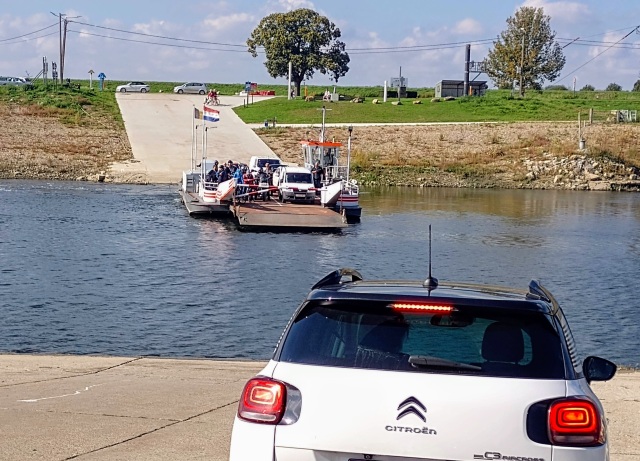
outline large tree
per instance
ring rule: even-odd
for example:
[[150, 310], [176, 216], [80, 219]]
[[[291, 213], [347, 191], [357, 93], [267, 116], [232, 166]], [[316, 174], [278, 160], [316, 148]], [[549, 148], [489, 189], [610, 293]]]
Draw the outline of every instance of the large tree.
[[349, 55], [345, 51], [345, 44], [338, 40], [341, 36], [340, 30], [325, 17], [310, 9], [303, 8], [284, 13], [275, 13], [264, 17], [256, 28], [252, 31], [251, 36], [247, 41], [248, 51], [256, 58], [258, 54], [258, 47], [263, 47], [266, 55], [265, 67], [272, 77], [287, 77], [289, 72], [289, 62], [292, 61], [292, 79], [296, 87], [296, 94], [300, 94], [301, 81], [312, 78], [316, 70], [323, 74], [329, 74], [335, 82], [348, 72]]
[[523, 96], [525, 88], [541, 89], [545, 80], [554, 81], [559, 75], [566, 62], [561, 46], [555, 41], [555, 34], [550, 27], [550, 17], [544, 14], [543, 8], [523, 7], [516, 12], [514, 16], [507, 19], [507, 29], [503, 31], [494, 43], [494, 48], [489, 51], [487, 61], [487, 73], [497, 86], [503, 88], [512, 86], [513, 82], [517, 80], [520, 84], [520, 91]]

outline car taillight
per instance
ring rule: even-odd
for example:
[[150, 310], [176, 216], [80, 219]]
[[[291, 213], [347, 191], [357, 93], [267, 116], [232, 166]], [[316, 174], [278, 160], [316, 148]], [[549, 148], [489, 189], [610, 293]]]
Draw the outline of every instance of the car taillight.
[[603, 422], [598, 407], [590, 400], [586, 398], [570, 398], [553, 402], [549, 408], [549, 436], [551, 443], [558, 445], [586, 446], [593, 445], [602, 445], [605, 441], [605, 436]]
[[286, 398], [286, 388], [284, 384], [269, 378], [262, 377], [251, 379], [245, 386], [239, 403], [238, 414], [239, 418], [247, 421], [268, 424], [278, 424], [282, 418], [285, 410]]

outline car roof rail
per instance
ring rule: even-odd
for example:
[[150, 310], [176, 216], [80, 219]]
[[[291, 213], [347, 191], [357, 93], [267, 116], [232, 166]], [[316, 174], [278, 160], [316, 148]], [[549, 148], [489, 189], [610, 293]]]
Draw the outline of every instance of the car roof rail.
[[547, 302], [551, 302], [551, 300], [548, 291], [542, 287], [538, 280], [531, 280], [528, 287], [529, 290], [526, 296], [530, 299], [539, 299], [543, 300]]
[[[313, 290], [324, 287], [330, 285], [335, 285], [340, 283], [361, 281], [363, 278], [361, 274], [357, 270], [350, 268], [340, 268], [330, 273], [324, 277], [311, 287], [312, 291]], [[342, 280], [347, 277], [351, 278], [348, 280]]]

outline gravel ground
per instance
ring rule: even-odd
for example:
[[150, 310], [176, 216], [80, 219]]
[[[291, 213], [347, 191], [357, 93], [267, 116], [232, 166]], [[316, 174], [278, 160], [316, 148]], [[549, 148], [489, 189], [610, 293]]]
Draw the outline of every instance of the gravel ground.
[[[588, 126], [582, 131], [588, 147], [584, 152], [579, 149], [577, 123], [489, 123], [483, 124], [444, 124], [420, 126], [374, 126], [354, 128], [352, 139], [352, 175], [364, 184], [421, 186], [529, 188], [552, 189], [583, 188], [578, 185], [599, 180], [617, 184], [630, 182], [634, 187], [634, 175], [638, 177], [638, 169], [632, 167], [640, 164], [640, 155], [637, 148], [640, 138], [640, 124]], [[302, 162], [301, 149], [298, 141], [305, 138], [318, 139], [318, 128], [281, 128], [256, 130], [262, 138], [285, 162]], [[327, 139], [346, 143], [349, 134], [345, 128], [327, 129]], [[555, 168], [538, 168], [538, 164], [554, 162], [560, 165], [565, 160], [575, 162], [569, 173], [566, 166]], [[575, 160], [586, 156], [596, 160], [579, 166]], [[596, 173], [589, 168], [598, 162]]]

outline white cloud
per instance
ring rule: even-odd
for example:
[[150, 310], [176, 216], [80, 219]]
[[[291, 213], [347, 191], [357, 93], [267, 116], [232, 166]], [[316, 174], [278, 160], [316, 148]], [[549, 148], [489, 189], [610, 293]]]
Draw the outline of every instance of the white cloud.
[[482, 33], [484, 29], [481, 23], [471, 18], [466, 18], [455, 25], [452, 32], [458, 35], [470, 35]]
[[579, 2], [563, 1], [535, 0], [525, 0], [522, 5], [524, 7], [544, 8], [544, 14], [549, 16], [554, 21], [570, 23], [584, 22], [586, 17], [590, 16], [591, 12], [588, 5]]
[[290, 11], [301, 8], [315, 9], [313, 2], [306, 0], [277, 0], [280, 7], [286, 11]]
[[255, 17], [247, 13], [238, 13], [230, 15], [204, 19], [204, 25], [217, 31], [231, 30], [237, 27], [241, 27], [247, 24], [252, 24], [256, 21]]

